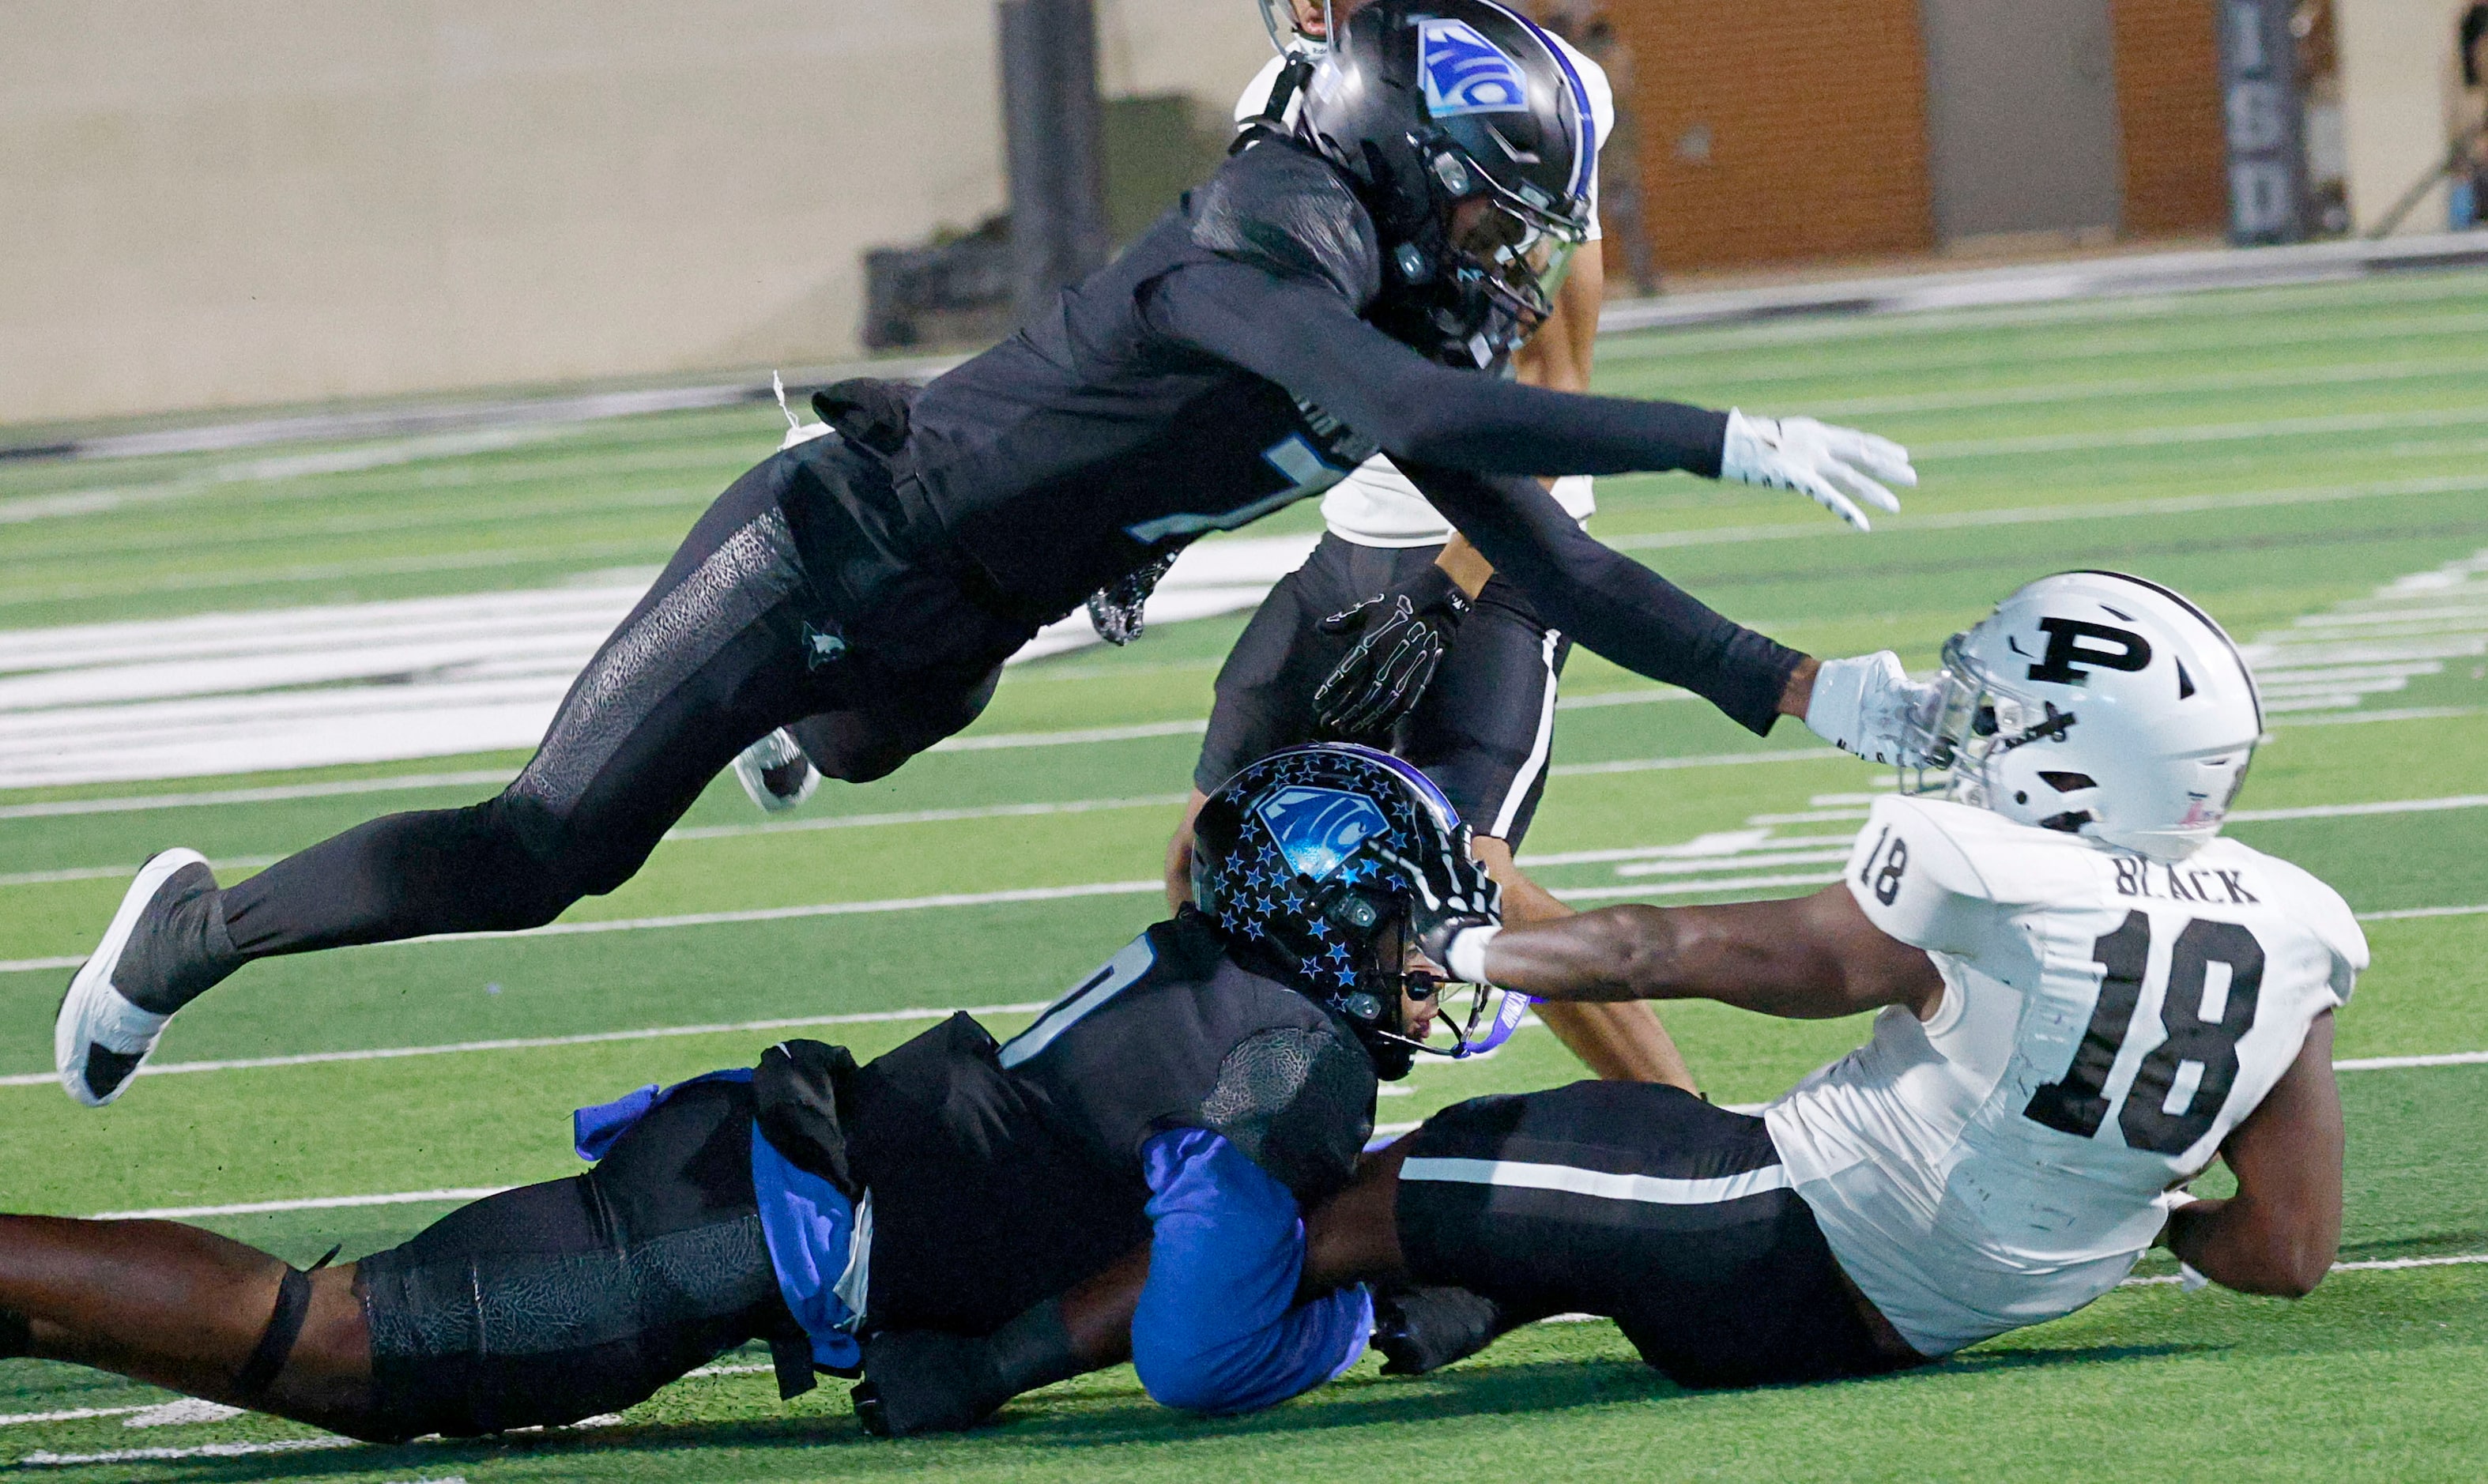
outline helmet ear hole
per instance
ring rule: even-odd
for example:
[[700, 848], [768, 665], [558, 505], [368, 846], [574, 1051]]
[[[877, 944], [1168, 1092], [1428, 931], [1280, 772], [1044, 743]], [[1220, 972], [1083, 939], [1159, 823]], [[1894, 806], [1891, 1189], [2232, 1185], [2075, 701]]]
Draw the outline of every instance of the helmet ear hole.
[[2037, 775], [2050, 786], [2060, 793], [2069, 793], [2097, 787], [2096, 781], [2086, 773], [2050, 770], [2041, 772]]

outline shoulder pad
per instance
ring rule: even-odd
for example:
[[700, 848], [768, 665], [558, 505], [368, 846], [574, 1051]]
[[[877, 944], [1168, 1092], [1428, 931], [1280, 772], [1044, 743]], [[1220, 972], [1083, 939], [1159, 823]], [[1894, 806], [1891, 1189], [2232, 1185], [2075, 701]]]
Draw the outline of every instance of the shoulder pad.
[[1238, 153], [1188, 199], [1191, 239], [1202, 249], [1284, 278], [1313, 278], [1331, 286], [1361, 313], [1379, 294], [1381, 252], [1371, 219], [1343, 180], [1329, 165], [1291, 142], [1272, 139]]
[[2218, 843], [2250, 854], [2269, 874], [2267, 879], [2286, 882], [2289, 896], [2284, 908], [2288, 917], [2321, 942], [2332, 957], [2332, 987], [2337, 999], [2346, 1004], [2355, 986], [2357, 976], [2368, 966], [2371, 950], [2351, 906], [2327, 882], [2294, 863], [2225, 839]]
[[1876, 927], [1899, 941], [1933, 952], [1970, 953], [1990, 914], [1984, 909], [2010, 896], [1998, 893], [1980, 870], [1975, 857], [1993, 854], [1978, 850], [1989, 824], [2022, 828], [1988, 812], [1947, 802], [1902, 796], [1878, 798], [1853, 845], [1844, 877], [1850, 892]]
[[1199, 1124], [1223, 1135], [1309, 1206], [1346, 1186], [1371, 1129], [1377, 1082], [1370, 1057], [1333, 1023], [1265, 1028], [1239, 1041], [1222, 1060], [1214, 1085], [1199, 1106]]

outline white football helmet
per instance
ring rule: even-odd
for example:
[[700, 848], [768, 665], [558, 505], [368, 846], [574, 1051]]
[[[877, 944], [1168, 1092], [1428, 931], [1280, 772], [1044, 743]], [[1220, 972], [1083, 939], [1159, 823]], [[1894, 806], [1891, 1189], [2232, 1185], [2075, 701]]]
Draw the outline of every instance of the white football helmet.
[[2089, 836], [2163, 860], [2181, 859], [2218, 835], [2263, 730], [2253, 677], [2228, 635], [2200, 608], [2167, 588], [2119, 573], [2063, 573], [2027, 584], [2005, 599], [1987, 619], [1944, 646], [1939, 700], [1919, 745], [1933, 767], [1951, 770], [1942, 789], [1958, 801], [1991, 809], [2020, 823]]

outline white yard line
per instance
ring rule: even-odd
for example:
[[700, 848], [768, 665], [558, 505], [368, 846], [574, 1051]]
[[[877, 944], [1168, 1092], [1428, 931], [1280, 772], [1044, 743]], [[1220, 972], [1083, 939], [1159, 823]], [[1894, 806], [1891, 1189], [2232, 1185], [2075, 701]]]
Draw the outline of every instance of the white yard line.
[[[2110, 502], [2025, 506], [1885, 518], [1878, 531], [1899, 532], [2127, 519], [2138, 517], [2186, 515], [2242, 509], [2318, 504], [2400, 496], [2488, 490], [2488, 476], [2417, 477], [2361, 485], [2306, 487]], [[1673, 532], [1616, 535], [1601, 538], [1611, 548], [1632, 550], [1851, 535], [1848, 527], [1836, 521], [1810, 520]]]
[[2437, 798], [2232, 811], [2227, 818], [2229, 823], [2255, 823], [2280, 821], [2354, 817], [2464, 809], [2488, 806], [2488, 795], [2461, 795]]
[[532, 929], [426, 936], [401, 940], [406, 945], [501, 938], [576, 936], [881, 913], [1163, 892], [1164, 881], [1152, 879], [859, 901], [618, 919], [559, 922]]
[[[1635, 860], [1617, 865], [1615, 873], [1620, 877], [1682, 877], [1719, 871], [1724, 867], [1752, 868], [1836, 864], [1849, 858], [1851, 841], [1843, 840], [1837, 850], [1755, 851], [1719, 860]], [[1698, 889], [1694, 883], [1683, 883], [1683, 889]]]
[[1638, 689], [1559, 697], [1555, 709], [1560, 712], [1642, 704], [1681, 702], [1699, 699], [1694, 692], [1674, 687]]
[[129, 1448], [79, 1454], [61, 1454], [40, 1449], [16, 1460], [15, 1467], [71, 1467], [99, 1464], [166, 1461], [208, 1458], [235, 1458], [279, 1453], [364, 1446], [353, 1439], [331, 1437], [243, 1442], [200, 1444], [184, 1447]]
[[2434, 707], [2425, 708], [2389, 709], [2337, 714], [2287, 715], [2267, 718], [2267, 728], [2318, 725], [2356, 724], [2465, 717], [2488, 714], [2488, 707]]
[[[0, 805], [0, 821], [344, 797], [377, 793], [505, 784], [516, 773], [513, 768], [421, 773], [289, 785], [46, 801]], [[1169, 736], [1199, 735], [1206, 729], [1206, 717], [1105, 728], [976, 735], [948, 739], [934, 745], [935, 751], [975, 751], [1105, 742]], [[912, 823], [936, 817], [979, 818], [975, 811], [915, 811], [897, 814], [853, 816], [831, 820], [783, 822], [758, 827], [764, 830], [834, 828], [862, 824]], [[1558, 700], [1559, 711], [1691, 700], [1693, 694], [1671, 687], [1600, 693]], [[1118, 806], [1117, 801], [1079, 800], [1077, 808]], [[995, 809], [1038, 811], [1043, 805], [1004, 805]], [[677, 831], [674, 838], [704, 837], [699, 831]], [[1148, 796], [1149, 803], [1167, 796]]]
[[2286, 367], [2245, 372], [2168, 378], [2056, 382], [1848, 399], [1807, 404], [1823, 416], [1845, 418], [2032, 405], [2051, 406], [2073, 401], [2114, 400], [2269, 388], [2357, 385], [2445, 377], [2472, 377], [2488, 371], [2488, 363], [2465, 359], [2373, 363], [2345, 366]]
[[212, 1205], [201, 1205], [96, 1213], [88, 1218], [101, 1220], [152, 1219], [184, 1219], [201, 1217], [245, 1215], [440, 1202], [468, 1202], [498, 1193], [512, 1188], [506, 1186], [455, 1188], [390, 1193], [271, 1200]]
[[1152, 795], [823, 817], [766, 822], [752, 825], [678, 827], [664, 837], [669, 841], [704, 840], [851, 828], [906, 826], [989, 819], [1073, 814], [1141, 808], [1173, 807], [1187, 802], [1188, 793], [1171, 793]]
[[1095, 743], [1166, 737], [1202, 735], [1207, 729], [1206, 717], [1073, 730], [954, 737], [932, 744], [931, 751], [975, 751]]
[[[1154, 879], [858, 901], [633, 918], [558, 922], [531, 929], [424, 936], [371, 946], [387, 947], [510, 938], [577, 936], [976, 907], [1163, 892], [1164, 881]], [[0, 961], [0, 974], [76, 966], [84, 958], [73, 956]]]
[[2434, 1054], [2352, 1058], [2336, 1060], [2333, 1064], [2335, 1072], [2372, 1071], [2448, 1066], [2488, 1064], [2488, 1050]]
[[81, 1420], [98, 1417], [124, 1415], [147, 1411], [153, 1404], [106, 1408], [83, 1408], [47, 1412], [11, 1414], [0, 1414], [0, 1427], [50, 1422]]
[[2488, 407], [2459, 407], [2389, 412], [2345, 413], [2210, 424], [2187, 424], [2151, 428], [1934, 442], [1912, 445], [1915, 459], [1932, 460], [2152, 447], [2337, 434], [2467, 426], [2488, 423]]
[[1663, 882], [1637, 882], [1633, 884], [1581, 888], [1562, 887], [1549, 888], [1562, 900], [1631, 900], [1729, 890], [1754, 890], [1794, 886], [1820, 886], [1841, 879], [1838, 872], [1829, 874], [1785, 875], [1724, 878], [1709, 880]]
[[[2488, 1264], [2488, 1252], [2430, 1257], [2356, 1261], [2336, 1263], [2331, 1268], [2331, 1273], [2402, 1271], [2416, 1269]], [[2182, 1274], [2126, 1278], [2119, 1287], [2151, 1287], [2179, 1285], [2184, 1281]]]
[[[960, 1013], [982, 1017], [1037, 1013], [1048, 1000], [970, 1007], [916, 1008], [642, 1028], [553, 1036], [483, 1040], [423, 1046], [353, 1050], [184, 1062], [147, 1063], [136, 1076], [175, 1075], [550, 1048], [708, 1035], [768, 1032], [793, 1028], [942, 1020]], [[55, 1073], [0, 1075], [0, 1086], [42, 1086], [58, 1081]]]
[[1621, 760], [1561, 765], [1548, 769], [1549, 776], [1581, 776], [1658, 770], [1758, 765], [1840, 758], [1848, 756], [1833, 748], [1821, 746], [1793, 749]]
[[[102, 879], [124, 879], [133, 876], [140, 868], [138, 863], [117, 865], [79, 867], [0, 875], [0, 887], [35, 885]], [[217, 868], [243, 870], [260, 868], [273, 863], [281, 857], [270, 855], [217, 858], [212, 864]]]
[[290, 785], [47, 801], [0, 805], [0, 820], [133, 812], [351, 796], [374, 793], [507, 783], [514, 774], [514, 768], [409, 774]]
[[[778, 834], [1171, 807], [1184, 803], [1188, 794], [1165, 794], [819, 817], [729, 826], [678, 827], [665, 837], [668, 841], [698, 841]], [[2488, 806], [2488, 794], [2427, 798], [2235, 811], [2228, 820], [2237, 824], [2428, 812]], [[132, 863], [77, 867], [0, 875], [0, 888], [129, 877], [139, 868]], [[1662, 856], [1678, 853], [1682, 847], [1658, 846], [1524, 856], [1524, 866], [1549, 866]], [[1753, 817], [1756, 825], [1804, 824], [1864, 818], [1863, 810], [1830, 810]], [[1686, 760], [1629, 760], [1623, 764], [1573, 765], [1595, 771], [1626, 771], [1718, 762], [1716, 758]], [[1846, 842], [1830, 837], [1757, 841], [1770, 850]], [[273, 863], [275, 856], [219, 858], [218, 866], [250, 869]], [[1725, 754], [1719, 758], [1819, 756], [1812, 750], [1796, 754]], [[1721, 864], [1728, 864], [1734, 853], [1722, 850]], [[45, 966], [70, 966], [75, 960], [56, 965], [44, 959]]]

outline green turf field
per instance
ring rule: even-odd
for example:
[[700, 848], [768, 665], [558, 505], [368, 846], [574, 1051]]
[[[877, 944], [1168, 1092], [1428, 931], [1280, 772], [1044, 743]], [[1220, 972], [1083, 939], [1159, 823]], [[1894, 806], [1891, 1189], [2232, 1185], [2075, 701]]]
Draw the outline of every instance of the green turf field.
[[[212, 1208], [203, 1222], [305, 1262], [341, 1240], [349, 1257], [400, 1240], [446, 1208], [438, 1200], [308, 1207], [305, 1200], [483, 1189], [570, 1173], [566, 1111], [642, 1083], [750, 1061], [775, 1034], [738, 1022], [858, 1016], [808, 1031], [877, 1052], [926, 1022], [902, 1012], [1043, 1002], [1140, 928], [1196, 737], [1156, 734], [932, 753], [877, 786], [829, 789], [768, 829], [730, 783], [714, 789], [636, 881], [564, 919], [598, 931], [376, 947], [255, 966], [180, 1019], [157, 1060], [210, 1066], [145, 1078], [111, 1110], [78, 1110], [49, 1082], [47, 1030], [66, 969], [7, 967], [82, 954], [145, 854], [187, 843], [238, 873], [382, 810], [470, 801], [489, 785], [340, 786], [516, 768], [518, 755], [0, 795], [0, 1209], [72, 1214]], [[1543, 1325], [1428, 1382], [1383, 1381], [1368, 1364], [1323, 1391], [1251, 1420], [1183, 1420], [1150, 1407], [1123, 1369], [1025, 1399], [974, 1438], [893, 1445], [858, 1437], [836, 1383], [783, 1406], [755, 1356], [733, 1357], [610, 1424], [478, 1444], [344, 1448], [305, 1428], [247, 1417], [131, 1428], [167, 1394], [65, 1366], [0, 1361], [0, 1466], [66, 1479], [811, 1479], [937, 1470], [958, 1477], [1180, 1478], [2476, 1478], [2488, 1454], [2488, 1266], [2453, 1263], [2349, 1270], [2298, 1304], [2145, 1283], [1920, 1373], [1865, 1383], [1710, 1395], [1683, 1394], [1641, 1368], [1606, 1324]], [[1739, 618], [1822, 655], [1892, 645], [1916, 668], [2011, 586], [2056, 569], [2115, 566], [2182, 588], [2248, 640], [2488, 550], [2488, 275], [2407, 275], [2344, 286], [1619, 337], [1602, 348], [1602, 388], [1852, 421], [1909, 443], [1925, 483], [1873, 537], [1855, 537], [1798, 498], [1674, 477], [1603, 480], [1596, 530]], [[337, 473], [326, 449], [0, 468], [0, 516], [32, 499], [51, 514], [0, 525], [0, 630], [529, 587], [660, 562], [708, 499], [777, 438], [774, 408], [590, 424]], [[2445, 652], [2353, 705], [2279, 714], [2240, 807], [2272, 815], [2235, 832], [2331, 880], [2368, 920], [2376, 964], [2339, 1024], [2344, 1059], [2488, 1052], [2488, 668], [2476, 585], [2449, 605], [2404, 604], [2373, 632]], [[1786, 724], [1767, 741], [1582, 655], [1556, 742], [1557, 772], [1526, 850], [1558, 891], [1682, 901], [1808, 890], [1884, 778]], [[2487, 1064], [2346, 1070], [2352, 1162], [2345, 1261], [2369, 1264], [2488, 1255]], [[1015, 669], [974, 735], [992, 738], [1199, 719], [1237, 617], [1162, 629], [1124, 654], [1093, 650]], [[1863, 1036], [1862, 1023], [1794, 1025], [1695, 1005], [1666, 1016], [1716, 1099], [1759, 1102]], [[1569, 1079], [1562, 1051], [1537, 1029], [1484, 1063], [1425, 1067], [1380, 1105], [1384, 1123], [1409, 1123], [1457, 1098]], [[1742, 873], [1676, 847], [1705, 836], [1744, 839]], [[1261, 530], [1313, 529], [1309, 508]]]

